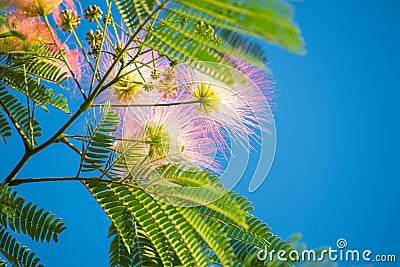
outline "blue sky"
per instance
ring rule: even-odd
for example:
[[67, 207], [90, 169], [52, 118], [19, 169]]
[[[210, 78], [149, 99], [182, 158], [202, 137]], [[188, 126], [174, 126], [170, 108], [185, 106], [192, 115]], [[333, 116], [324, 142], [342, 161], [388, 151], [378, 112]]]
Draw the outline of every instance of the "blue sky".
[[369, 249], [385, 253], [398, 253], [400, 236], [398, 210], [400, 199], [397, 189], [400, 185], [398, 167], [400, 143], [399, 138], [399, 119], [398, 100], [400, 95], [398, 78], [400, 57], [398, 51], [400, 18], [398, 12], [400, 5], [399, 1], [330, 1], [306, 0], [296, 4], [296, 17], [307, 43], [308, 55], [301, 57], [290, 54], [278, 48], [266, 46], [270, 67], [274, 70], [278, 86], [281, 91], [275, 120], [277, 127], [277, 152], [271, 172], [261, 189], [249, 196], [256, 208], [256, 214], [269, 223], [276, 232], [284, 236], [296, 231], [303, 232], [305, 241], [311, 246], [326, 245], [334, 246], [337, 239], [341, 237], [347, 238], [350, 248]]
[[[304, 236], [304, 241], [311, 247], [326, 245], [334, 247], [338, 238], [346, 238], [351, 249], [368, 249], [381, 254], [399, 253], [400, 239], [398, 208], [400, 197], [397, 191], [400, 185], [399, 163], [400, 135], [398, 102], [400, 97], [399, 86], [400, 60], [399, 47], [400, 3], [395, 0], [374, 1], [370, 0], [306, 0], [293, 3], [296, 9], [296, 18], [303, 32], [307, 45], [308, 54], [304, 56], [293, 55], [277, 47], [265, 45], [269, 66], [274, 72], [280, 92], [275, 120], [277, 131], [277, 149], [274, 163], [266, 181], [255, 193], [247, 193], [249, 181], [245, 176], [237, 187], [238, 191], [248, 197], [255, 206], [255, 214], [269, 224], [275, 233], [284, 237], [300, 231]], [[59, 244], [32, 245], [47, 266], [107, 266], [107, 220], [101, 209], [80, 184], [76, 183], [22, 185], [17, 189], [27, 198], [54, 212], [67, 222], [68, 230], [62, 234]], [[20, 177], [43, 177], [57, 175], [68, 175], [76, 169], [77, 157], [61, 145], [54, 145], [32, 160], [20, 173]], [[0, 146], [1, 161], [0, 176], [4, 176], [21, 156], [22, 145], [12, 138], [8, 148]], [[66, 119], [58, 115], [57, 122], [47, 126], [54, 129]], [[83, 123], [77, 123], [76, 132], [83, 128]]]

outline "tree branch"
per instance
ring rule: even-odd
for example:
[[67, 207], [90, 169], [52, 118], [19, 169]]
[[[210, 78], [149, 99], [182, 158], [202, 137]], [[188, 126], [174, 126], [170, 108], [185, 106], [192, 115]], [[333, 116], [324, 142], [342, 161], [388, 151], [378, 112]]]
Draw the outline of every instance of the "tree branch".
[[12, 172], [6, 177], [5, 182], [9, 183], [22, 168], [29, 159], [30, 157], [39, 152], [48, 146], [56, 142], [64, 132], [83, 112], [87, 110], [88, 105], [85, 100], [80, 107], [64, 125], [51, 137], [46, 141], [40, 145], [26, 153], [25, 154], [17, 164], [14, 168]]
[[[69, 62], [64, 53], [65, 51], [63, 50], [59, 52], [72, 77], [80, 92], [84, 100], [88, 99], [87, 98], [76, 76], [69, 63]], [[47, 15], [45, 16], [43, 16], [45, 22], [48, 29], [49, 30], [55, 45], [58, 46], [57, 43], [57, 39], [48, 19]], [[90, 62], [87, 63], [90, 64]]]
[[25, 147], [25, 151], [27, 151], [31, 149], [32, 145], [30, 142], [30, 140], [26, 135], [23, 130], [21, 126], [14, 118], [11, 114], [9, 110], [5, 104], [0, 99], [0, 106], [4, 111], [7, 115], [13, 124], [15, 128], [20, 136], [23, 142]]
[[170, 103], [163, 103], [145, 104], [93, 104], [90, 106], [95, 107], [101, 107], [105, 105], [109, 105], [111, 107], [159, 107], [168, 106], [187, 105], [194, 104], [202, 102], [199, 100], [192, 100], [194, 101], [189, 101]]
[[66, 136], [62, 136], [59, 140], [59, 142], [61, 142], [65, 144], [77, 153], [77, 154], [82, 155], [82, 152], [80, 151], [78, 147], [76, 147], [71, 141], [70, 142]]
[[[25, 153], [24, 155], [14, 168], [10, 174], [6, 177], [5, 182], [10, 183], [26, 163], [30, 157], [44, 149], [50, 145], [56, 142], [60, 137], [72, 124], [80, 115], [89, 109], [92, 103], [97, 96], [101, 91], [105, 82], [112, 70], [117, 64], [130, 45], [139, 34], [141, 30], [143, 30], [145, 26], [153, 17], [169, 0], [166, 0], [157, 7], [137, 29], [131, 37], [125, 46], [120, 52], [107, 72], [90, 95], [86, 98], [83, 92], [84, 100], [84, 101], [79, 108], [65, 124], [52, 136], [46, 141], [40, 145], [30, 151], [29, 154]], [[49, 26], [48, 18], [45, 15], [45, 23]], [[55, 36], [51, 29], [49, 29], [54, 38]], [[72, 71], [72, 75], [76, 82], [76, 78]], [[83, 91], [81, 89], [81, 94]], [[67, 67], [68, 65], [66, 61]]]
[[5, 179], [4, 181], [5, 183], [9, 183], [19, 172], [25, 164], [30, 158], [33, 154], [28, 152], [26, 152], [20, 160], [9, 174]]
[[[59, 142], [61, 142], [65, 144], [78, 154], [81, 156], [82, 156], [82, 151], [78, 148], [71, 142], [70, 142], [66, 136], [64, 136], [60, 138]], [[108, 169], [104, 170], [100, 167], [96, 167], [98, 166], [94, 167], [103, 174], [100, 177], [100, 179], [105, 176], [110, 179], [114, 179], [113, 178], [109, 173], [108, 175]]]
[[121, 185], [137, 189], [144, 190], [142, 187], [128, 183], [122, 182], [124, 181], [108, 180], [102, 179], [95, 177], [83, 178], [85, 177], [47, 177], [43, 178], [20, 178], [14, 179], [8, 183], [11, 186], [16, 186], [28, 183], [50, 182], [74, 181], [78, 181], [83, 182], [92, 181], [105, 183]]

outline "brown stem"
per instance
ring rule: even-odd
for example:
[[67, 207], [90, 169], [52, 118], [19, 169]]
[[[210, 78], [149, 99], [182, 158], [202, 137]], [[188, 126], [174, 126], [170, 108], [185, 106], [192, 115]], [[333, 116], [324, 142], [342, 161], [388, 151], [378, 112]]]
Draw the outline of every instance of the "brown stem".
[[92, 104], [92, 107], [101, 107], [107, 105], [108, 105], [111, 107], [164, 107], [182, 105], [189, 105], [199, 103], [202, 101], [198, 100], [194, 100], [192, 101], [178, 102], [168, 103], [164, 103], [146, 104]]
[[138, 186], [131, 184], [122, 182], [124, 181], [107, 180], [93, 177], [89, 178], [79, 177], [49, 177], [45, 178], [22, 178], [14, 179], [8, 183], [11, 186], [17, 186], [23, 184], [29, 183], [48, 182], [52, 182], [73, 181], [78, 181], [83, 182], [92, 181], [105, 183], [121, 185], [137, 189], [143, 190], [144, 189], [139, 186]]
[[60, 142], [64, 143], [65, 144], [77, 153], [77, 154], [82, 155], [82, 153], [78, 147], [77, 147], [71, 142], [67, 139], [68, 138], [64, 136], [60, 138]]
[[15, 177], [25, 164], [30, 158], [33, 154], [26, 152], [17, 164], [5, 179], [5, 183], [8, 183]]
[[65, 124], [50, 138], [39, 146], [33, 149], [28, 152], [26, 152], [19, 162], [16, 165], [10, 173], [5, 179], [5, 183], [9, 183], [18, 173], [30, 158], [30, 157], [39, 152], [45, 148], [53, 143], [55, 143], [67, 128], [85, 111], [88, 105], [85, 101], [81, 106]]

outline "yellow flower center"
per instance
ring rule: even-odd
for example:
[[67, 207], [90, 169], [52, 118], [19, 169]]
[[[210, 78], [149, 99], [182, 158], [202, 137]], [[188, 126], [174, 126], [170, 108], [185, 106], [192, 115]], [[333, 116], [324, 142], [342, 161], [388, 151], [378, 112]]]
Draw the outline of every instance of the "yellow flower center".
[[142, 85], [141, 83], [137, 81], [137, 76], [134, 74], [128, 74], [114, 85], [114, 92], [117, 97], [118, 100], [121, 100], [125, 102], [129, 102], [130, 101], [142, 92], [141, 87], [142, 89]]
[[165, 157], [169, 149], [171, 139], [169, 133], [165, 132], [162, 125], [154, 126], [149, 126], [148, 124], [145, 128], [145, 143], [150, 146], [149, 147], [148, 154], [150, 158], [161, 157]]
[[40, 16], [45, 16], [51, 13], [61, 4], [62, 0], [35, 0], [34, 3], [36, 9]]
[[206, 113], [207, 115], [211, 113], [212, 111], [217, 110], [220, 103], [220, 97], [216, 94], [215, 90], [215, 86], [211, 85], [212, 84], [200, 83], [192, 93], [193, 98], [200, 103], [199, 107], [199, 111], [202, 112]]

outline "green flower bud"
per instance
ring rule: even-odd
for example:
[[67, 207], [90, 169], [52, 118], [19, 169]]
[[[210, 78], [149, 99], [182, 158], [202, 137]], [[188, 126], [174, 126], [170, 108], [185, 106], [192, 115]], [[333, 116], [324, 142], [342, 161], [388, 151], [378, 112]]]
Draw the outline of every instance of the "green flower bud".
[[89, 22], [91, 22], [96, 19], [101, 19], [102, 17], [103, 12], [102, 12], [101, 8], [96, 5], [90, 5], [85, 11], [85, 18], [89, 20]]
[[72, 29], [78, 27], [80, 23], [80, 16], [77, 15], [77, 12], [69, 9], [67, 10], [61, 11], [61, 20], [62, 24], [61, 25], [62, 29], [64, 32], [67, 31], [72, 32]]

